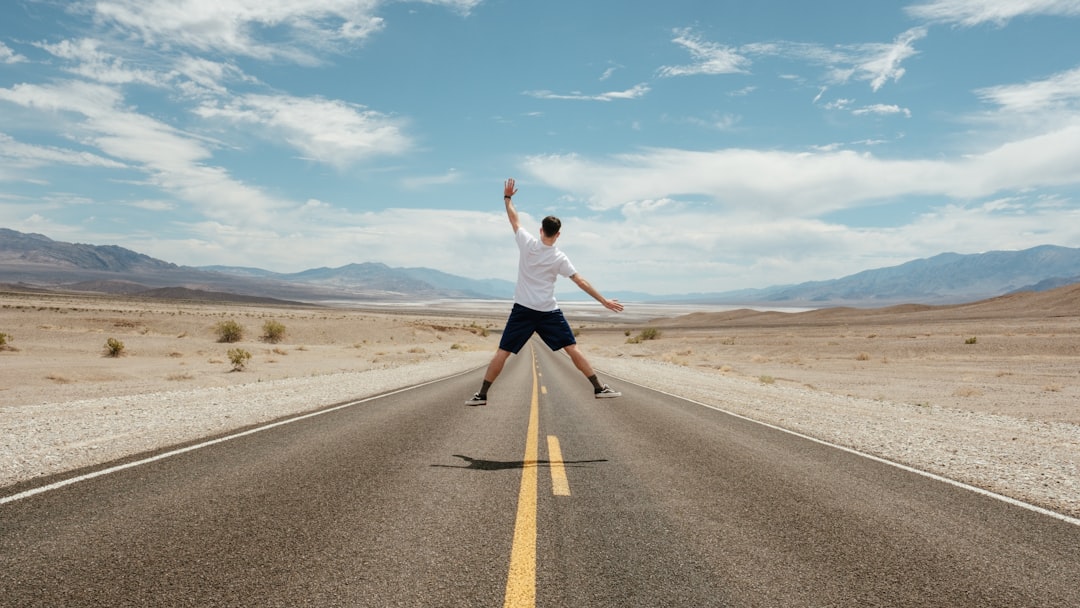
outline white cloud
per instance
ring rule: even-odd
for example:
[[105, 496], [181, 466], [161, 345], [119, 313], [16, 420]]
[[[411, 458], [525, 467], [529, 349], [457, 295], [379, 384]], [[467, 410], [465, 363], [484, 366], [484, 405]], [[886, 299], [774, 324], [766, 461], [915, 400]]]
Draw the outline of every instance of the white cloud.
[[484, 0], [415, 0], [427, 4], [447, 7], [462, 15], [467, 15], [475, 8], [484, 2]]
[[527, 91], [523, 94], [539, 99], [560, 100], [589, 101], [599, 101], [606, 102], [616, 100], [636, 99], [644, 96], [650, 91], [650, 87], [644, 84], [639, 84], [626, 90], [607, 92], [596, 94], [587, 94], [579, 92], [574, 92], [567, 94], [561, 94], [546, 90]]
[[445, 185], [459, 182], [461, 178], [461, 174], [452, 168], [444, 173], [439, 175], [421, 176], [408, 178], [403, 180], [404, 187], [411, 189], [423, 189], [432, 186]]
[[355, 104], [316, 97], [303, 98], [280, 95], [263, 95], [249, 94], [220, 105], [205, 104], [195, 111], [202, 117], [224, 119], [235, 123], [261, 127], [257, 133], [278, 135], [309, 159], [341, 168], [362, 160], [377, 156], [402, 154], [412, 148], [412, 140], [402, 132], [402, 121]]
[[927, 29], [917, 26], [902, 33], [889, 43], [869, 43], [838, 45], [831, 47], [810, 43], [783, 42], [745, 46], [746, 51], [753, 54], [777, 56], [826, 67], [826, 80], [832, 84], [842, 84], [853, 80], [869, 82], [873, 91], [878, 91], [889, 81], [898, 81], [905, 73], [902, 63], [918, 53], [913, 44], [927, 35]]
[[12, 64], [26, 61], [27, 59], [23, 56], [16, 53], [4, 43], [0, 41], [0, 64]]
[[900, 107], [896, 105], [882, 104], [874, 104], [853, 110], [851, 114], [858, 115], [884, 115], [901, 114], [908, 118], [912, 117], [909, 109]]
[[690, 53], [695, 62], [689, 65], [679, 66], [663, 66], [658, 71], [658, 75], [662, 77], [682, 76], [704, 74], [708, 75], [746, 73], [750, 60], [739, 54], [736, 49], [704, 40], [688, 28], [675, 30], [676, 37], [672, 41], [687, 49]]
[[984, 88], [975, 92], [983, 100], [997, 105], [1004, 113], [1038, 113], [1063, 109], [1073, 111], [1080, 109], [1080, 67], [1053, 75], [1044, 80], [1025, 83]]
[[[147, 44], [157, 47], [179, 47], [266, 59], [284, 58], [303, 63], [317, 62], [311, 50], [362, 41], [383, 27], [383, 20], [373, 14], [380, 2], [376, 0], [307, 0], [301, 3], [290, 0], [218, 0], [210, 2], [199, 0], [99, 0], [90, 7], [97, 21], [137, 35]], [[453, 6], [467, 6], [468, 3], [449, 3]]]
[[[515, 278], [517, 253], [505, 214], [446, 209], [413, 209], [391, 208], [368, 212], [353, 212], [319, 202], [309, 203], [276, 215], [276, 226], [246, 226], [208, 220], [187, 226], [185, 231], [190, 237], [170, 240], [147, 234], [144, 242], [125, 246], [167, 260], [180, 260], [189, 265], [227, 264], [259, 267], [281, 272], [293, 272], [316, 267], [336, 267], [360, 261], [375, 261], [402, 267], [427, 267], [474, 278]], [[538, 228], [540, 221], [522, 212], [523, 220]]]
[[[688, 30], [680, 30], [675, 42], [690, 49], [698, 62], [688, 66], [660, 68], [660, 76], [679, 76], [697, 74], [726, 74], [745, 73], [749, 71], [750, 57], [778, 57], [826, 68], [826, 80], [833, 84], [842, 84], [853, 80], [869, 82], [872, 91], [878, 91], [889, 81], [898, 81], [905, 73], [902, 63], [918, 53], [913, 44], [927, 35], [926, 27], [914, 27], [900, 34], [891, 43], [869, 43], [828, 46], [814, 43], [783, 41], [747, 44], [737, 48], [728, 47], [703, 40]], [[787, 75], [783, 78], [798, 79], [796, 76]]]
[[126, 65], [124, 60], [100, 49], [101, 41], [85, 38], [78, 40], [64, 40], [58, 43], [39, 43], [39, 47], [56, 57], [74, 62], [76, 67], [68, 68], [70, 72], [94, 81], [110, 84], [123, 84], [140, 83], [160, 86], [164, 83], [161, 75], [154, 70], [133, 68]]
[[86, 146], [95, 147], [105, 155], [119, 160], [144, 173], [149, 184], [167, 191], [197, 207], [209, 217], [226, 219], [239, 225], [247, 225], [273, 222], [273, 212], [288, 205], [230, 177], [225, 169], [206, 164], [212, 154], [203, 141], [157, 120], [124, 108], [119, 93], [104, 85], [80, 82], [71, 82], [52, 85], [18, 85], [10, 89], [0, 89], [0, 99], [23, 106], [37, 109], [68, 121], [64, 129]]
[[842, 98], [829, 102], [824, 105], [825, 108], [831, 110], [845, 110], [849, 108], [854, 102], [854, 100], [845, 98]]
[[870, 82], [872, 91], [878, 91], [888, 80], [897, 81], [904, 75], [905, 71], [901, 66], [903, 61], [917, 54], [912, 44], [926, 36], [927, 32], [925, 28], [920, 27], [909, 30], [901, 34], [890, 44], [865, 45], [860, 49], [862, 57], [856, 64], [856, 77]]
[[704, 197], [726, 209], [753, 209], [767, 217], [797, 216], [814, 217], [830, 212], [915, 195], [932, 195], [964, 200], [1041, 186], [1074, 185], [1080, 183], [1080, 122], [1050, 132], [1010, 142], [979, 154], [948, 160], [894, 160], [846, 151], [801, 153], [739, 149], [700, 152], [672, 149], [650, 149], [634, 154], [623, 154], [604, 159], [589, 159], [574, 155], [532, 156], [523, 167], [537, 179], [553, 187], [583, 195], [596, 210], [617, 209], [632, 201], [682, 196]]
[[906, 7], [907, 13], [913, 17], [934, 22], [953, 23], [965, 26], [973, 26], [985, 23], [1003, 25], [1012, 19], [1024, 15], [1065, 16], [1063, 17], [1080, 16], [1080, 1], [1076, 0], [931, 0]]
[[172, 211], [176, 209], [176, 204], [167, 201], [157, 200], [139, 200], [130, 203], [131, 206], [150, 211]]
[[741, 122], [741, 117], [733, 114], [715, 114], [706, 119], [692, 117], [686, 120], [687, 122], [704, 128], [726, 131], [733, 129]]
[[[1080, 210], [1066, 207], [1041, 207], [1028, 203], [1001, 209], [995, 205], [945, 205], [914, 217], [910, 222], [888, 227], [855, 227], [794, 214], [769, 218], [739, 210], [724, 210], [684, 204], [670, 199], [655, 199], [624, 206], [622, 218], [601, 218], [562, 213], [563, 235], [559, 242], [581, 272], [603, 292], [626, 289], [656, 293], [675, 293], [721, 291], [836, 278], [871, 268], [890, 266], [948, 251], [973, 254], [985, 251], [989, 242], [996, 249], [1023, 249], [1044, 243], [1080, 243]], [[509, 238], [500, 231], [476, 236], [496, 245]], [[574, 291], [573, 285], [562, 284], [559, 290]], [[534, 219], [525, 222], [527, 230], [537, 225]], [[500, 277], [512, 277], [512, 268]]]
[[8, 167], [28, 168], [60, 164], [61, 165], [118, 169], [125, 168], [124, 164], [111, 159], [84, 151], [73, 150], [49, 146], [42, 146], [22, 143], [5, 134], [0, 133], [0, 158], [4, 158], [4, 164]]
[[[136, 36], [150, 46], [162, 48], [182, 48], [262, 59], [284, 59], [303, 64], [320, 64], [319, 54], [323, 51], [337, 52], [366, 40], [385, 27], [384, 20], [375, 13], [387, 0], [215, 0], [84, 0], [78, 4], [79, 10], [89, 9], [97, 22]], [[418, 0], [424, 3], [446, 7], [464, 16], [483, 0]]]
[[174, 76], [178, 75], [185, 79], [180, 81], [178, 85], [181, 91], [190, 97], [218, 96], [228, 94], [226, 83], [234, 81], [249, 83], [257, 83], [256, 79], [245, 74], [234, 64], [215, 61], [200, 57], [182, 56], [174, 64]]

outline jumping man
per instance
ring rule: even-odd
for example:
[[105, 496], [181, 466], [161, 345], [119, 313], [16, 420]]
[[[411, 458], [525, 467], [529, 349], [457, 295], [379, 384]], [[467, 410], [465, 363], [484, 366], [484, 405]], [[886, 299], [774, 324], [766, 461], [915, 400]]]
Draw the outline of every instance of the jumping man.
[[501, 372], [510, 355], [518, 352], [536, 332], [553, 352], [563, 348], [574, 364], [592, 382], [595, 398], [620, 397], [620, 393], [600, 383], [591, 365], [577, 347], [573, 333], [554, 297], [556, 279], [561, 275], [568, 277], [580, 288], [607, 308], [620, 313], [624, 308], [618, 301], [605, 298], [583, 277], [578, 273], [565, 254], [554, 246], [560, 235], [561, 222], [557, 217], [549, 216], [543, 219], [538, 239], [520, 227], [518, 215], [511, 198], [516, 194], [515, 181], [511, 178], [504, 183], [504, 201], [507, 214], [519, 248], [518, 276], [515, 291], [514, 304], [503, 332], [499, 347], [487, 368], [481, 389], [465, 405], [484, 405], [487, 401], [487, 391]]

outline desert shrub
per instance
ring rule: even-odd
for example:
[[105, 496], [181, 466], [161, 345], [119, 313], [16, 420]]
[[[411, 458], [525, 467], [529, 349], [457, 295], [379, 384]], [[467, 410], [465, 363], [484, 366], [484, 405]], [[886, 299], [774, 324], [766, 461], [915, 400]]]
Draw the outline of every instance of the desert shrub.
[[763, 375], [759, 377], [759, 382], [763, 384], [775, 384], [775, 378], [769, 375]]
[[280, 322], [273, 320], [267, 320], [263, 325], [263, 329], [262, 340], [269, 343], [275, 344], [279, 342], [284, 338], [285, 332], [285, 326]]
[[469, 326], [465, 328], [472, 333], [481, 337], [486, 337], [490, 334], [486, 328], [479, 326], [474, 320]]
[[970, 337], [965, 340], [965, 344], [968, 345], [972, 345], [977, 343], [977, 337]]
[[240, 371], [244, 370], [248, 362], [251, 358], [252, 354], [246, 350], [239, 348], [230, 349], [227, 354], [232, 366], [233, 371]]
[[628, 339], [626, 343], [636, 344], [645, 341], [659, 339], [661, 332], [655, 328], [645, 328], [636, 336]]
[[10, 337], [7, 333], [0, 332], [0, 350], [2, 350], [7, 344], [7, 342]]
[[870, 355], [865, 352], [861, 352], [854, 358], [858, 361], [866, 361], [870, 360]]
[[240, 341], [243, 336], [243, 329], [235, 320], [221, 321], [215, 327], [215, 331], [218, 337], [218, 342], [223, 343], [234, 343]]
[[125, 346], [123, 342], [113, 338], [107, 339], [105, 347], [107, 356], [112, 357], [119, 357], [123, 353]]

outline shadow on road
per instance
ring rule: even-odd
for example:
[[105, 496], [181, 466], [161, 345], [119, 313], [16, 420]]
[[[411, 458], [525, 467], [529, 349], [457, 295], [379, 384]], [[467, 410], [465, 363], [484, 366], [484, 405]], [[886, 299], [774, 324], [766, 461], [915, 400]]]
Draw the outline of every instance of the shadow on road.
[[[463, 460], [464, 464], [455, 465], [437, 464], [431, 464], [432, 467], [468, 469], [490, 471], [513, 469], [520, 469], [531, 466], [550, 466], [550, 460], [527, 461], [523, 460], [513, 461], [499, 461], [474, 458], [469, 456], [455, 454], [454, 456]], [[607, 459], [596, 459], [593, 460], [563, 461], [563, 465], [569, 467], [583, 464], [607, 462]]]

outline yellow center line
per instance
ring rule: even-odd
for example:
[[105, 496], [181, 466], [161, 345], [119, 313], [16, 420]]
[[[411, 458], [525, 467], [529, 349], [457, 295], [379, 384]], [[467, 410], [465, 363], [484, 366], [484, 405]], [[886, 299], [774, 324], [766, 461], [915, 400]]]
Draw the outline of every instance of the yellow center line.
[[516, 607], [531, 608], [535, 607], [536, 591], [536, 537], [538, 434], [539, 419], [538, 376], [536, 365], [535, 351], [531, 349], [533, 369], [533, 381], [530, 411], [514, 535], [508, 578], [504, 599], [504, 608]]
[[551, 476], [552, 480], [552, 491], [555, 496], [571, 496], [558, 438], [552, 435], [548, 435], [547, 437]]

